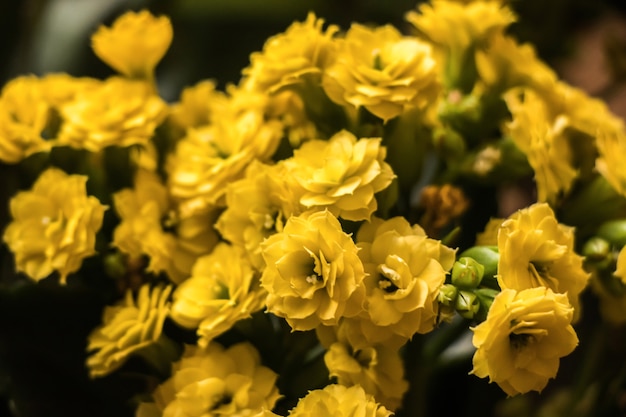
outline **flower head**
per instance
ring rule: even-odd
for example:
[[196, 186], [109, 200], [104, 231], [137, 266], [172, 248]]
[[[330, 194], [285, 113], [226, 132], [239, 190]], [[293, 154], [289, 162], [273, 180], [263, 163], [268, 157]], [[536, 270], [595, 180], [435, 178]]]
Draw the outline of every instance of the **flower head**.
[[266, 264], [261, 280], [263, 287], [269, 292], [266, 302], [268, 311], [285, 318], [294, 330], [310, 330], [321, 324], [334, 326], [342, 316], [353, 316], [361, 311], [364, 291], [361, 283], [365, 275], [362, 264], [357, 254], [358, 249], [350, 237], [342, 229], [338, 220], [329, 211], [318, 211], [290, 217], [287, 221], [282, 231], [267, 238], [262, 244], [262, 254]]
[[233, 345], [226, 349], [214, 341], [205, 348], [199, 348], [195, 346], [187, 346], [182, 358], [174, 364], [172, 377], [157, 388], [153, 395], [159, 408], [163, 411], [163, 417], [208, 417], [231, 416], [254, 416], [264, 410], [271, 410], [280, 396], [275, 384], [278, 374], [261, 364], [259, 352], [248, 342]]
[[435, 100], [439, 92], [436, 65], [430, 45], [415, 38], [401, 36], [399, 31], [392, 26], [388, 25], [373, 29], [354, 23], [343, 39], [339, 41], [339, 52], [336, 60], [324, 73], [322, 85], [329, 98], [337, 104], [351, 106], [355, 108], [363, 107], [384, 121], [397, 117], [410, 108], [423, 109]]
[[296, 180], [300, 196], [299, 201], [305, 208], [327, 209], [335, 215], [344, 219], [356, 221], [369, 219], [371, 215], [377, 208], [377, 202], [374, 194], [388, 187], [394, 178], [393, 170], [385, 161], [386, 149], [380, 145], [381, 138], [366, 138], [358, 139], [349, 131], [341, 131], [328, 140], [312, 140], [305, 143], [295, 152], [293, 157], [285, 161], [287, 172]]
[[154, 69], [169, 47], [173, 37], [173, 30], [169, 18], [165, 16], [156, 17], [146, 10], [138, 12], [128, 12], [117, 18], [111, 27], [101, 26], [92, 36], [92, 47], [97, 56], [110, 66], [122, 74], [132, 78], [152, 78]]
[[626, 168], [623, 162], [623, 157], [626, 153], [626, 131], [623, 125], [615, 129], [603, 129], [598, 132], [596, 143], [599, 152], [599, 156], [595, 164], [597, 171], [606, 179], [616, 192], [623, 196], [626, 196]]
[[586, 286], [590, 276], [583, 268], [583, 258], [574, 252], [574, 229], [558, 223], [550, 206], [544, 203], [537, 203], [525, 209], [519, 210], [501, 224], [498, 234], [498, 249], [500, 254], [497, 280], [502, 289], [512, 288], [518, 291], [529, 288], [546, 287], [557, 293], [566, 293], [570, 303], [575, 309], [575, 317], [579, 314], [579, 305], [578, 296]]
[[10, 202], [10, 209], [13, 220], [6, 228], [3, 238], [15, 256], [17, 270], [25, 273], [32, 279], [37, 281], [43, 279], [55, 271], [59, 273], [61, 282], [65, 283], [67, 276], [79, 269], [84, 258], [94, 255], [96, 235], [102, 224], [104, 212], [107, 207], [100, 204], [98, 199], [86, 194], [87, 177], [78, 175], [69, 175], [56, 168], [49, 168], [40, 175], [30, 191], [19, 192]]
[[573, 315], [573, 310], [564, 294], [558, 294], [547, 288], [540, 287], [519, 291], [504, 289], [494, 300], [486, 320], [474, 328], [473, 343], [477, 350], [473, 358], [473, 368], [472, 373], [482, 378], [489, 377], [490, 382], [495, 382], [510, 396], [531, 391], [541, 391], [550, 379], [555, 377], [559, 367], [560, 358], [570, 354], [578, 344], [578, 339], [571, 323]]
[[290, 411], [289, 417], [317, 417], [322, 416], [345, 417], [390, 417], [393, 413], [377, 403], [370, 395], [366, 394], [362, 387], [358, 385], [347, 387], [335, 384], [331, 384], [322, 389], [312, 390], [304, 397], [300, 399], [295, 408]]
[[98, 88], [91, 88], [83, 90], [76, 94], [73, 99], [61, 106], [60, 111], [63, 121], [58, 137], [58, 144], [95, 152], [109, 146], [127, 147], [131, 145], [147, 145], [154, 134], [155, 130], [167, 116], [167, 106], [160, 97], [155, 94], [146, 82], [129, 80], [117, 77], [112, 77], [101, 83]]
[[266, 293], [260, 286], [259, 275], [247, 260], [242, 250], [224, 243], [219, 243], [210, 254], [199, 258], [194, 265], [190, 277], [178, 286], [173, 295], [174, 301], [171, 310], [171, 316], [177, 323], [189, 328], [197, 328], [197, 332], [200, 337], [198, 344], [205, 347], [214, 338], [231, 328], [236, 321], [247, 318], [263, 307]]
[[133, 296], [132, 291], [128, 290], [123, 300], [113, 306], [105, 307], [102, 324], [90, 334], [87, 350], [90, 354], [87, 360], [87, 364], [91, 377], [97, 377], [107, 375], [123, 365], [130, 355], [157, 342], [161, 335], [163, 324], [168, 314], [170, 304], [168, 299], [172, 290], [172, 286], [158, 286], [150, 288], [149, 284], [144, 284], [139, 290], [136, 300]]

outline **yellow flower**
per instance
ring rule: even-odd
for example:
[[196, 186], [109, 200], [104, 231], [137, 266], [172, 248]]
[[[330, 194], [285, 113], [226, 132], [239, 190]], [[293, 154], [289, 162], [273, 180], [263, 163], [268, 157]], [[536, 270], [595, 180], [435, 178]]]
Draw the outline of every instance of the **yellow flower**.
[[202, 346], [207, 346], [209, 342], [232, 327], [236, 321], [250, 317], [252, 313], [260, 310], [264, 305], [264, 300], [267, 294], [260, 286], [259, 275], [245, 258], [245, 254], [237, 248], [224, 243], [219, 243], [210, 254], [199, 258], [194, 265], [190, 277], [179, 285], [173, 295], [173, 303], [170, 314], [174, 321], [187, 328], [197, 328], [197, 332], [200, 337], [198, 344]]
[[623, 125], [615, 129], [601, 129], [598, 133], [596, 140], [596, 144], [599, 152], [599, 156], [596, 160], [595, 166], [597, 170], [607, 181], [614, 189], [618, 193], [623, 196], [626, 196], [626, 167], [623, 160], [623, 156], [626, 155], [626, 132]]
[[25, 273], [32, 279], [37, 281], [45, 278], [55, 271], [59, 273], [61, 283], [65, 283], [68, 275], [79, 270], [84, 258], [94, 255], [96, 235], [102, 224], [104, 212], [107, 207], [100, 204], [97, 198], [86, 194], [87, 177], [78, 175], [68, 175], [57, 168], [49, 168], [41, 174], [30, 191], [21, 191], [10, 200], [10, 209], [13, 220], [6, 228], [3, 238], [15, 256], [17, 270]]
[[165, 16], [156, 17], [146, 10], [138, 12], [128, 12], [117, 18], [111, 27], [100, 26], [91, 38], [93, 50], [98, 57], [118, 72], [132, 78], [152, 78], [155, 67], [165, 54], [171, 43], [173, 36], [173, 30], [169, 18]]
[[379, 343], [396, 348], [401, 346], [416, 333], [427, 333], [433, 329], [437, 321], [438, 307], [437, 296], [441, 287], [444, 283], [447, 271], [451, 269], [454, 262], [455, 252], [438, 241], [427, 237], [423, 229], [417, 225], [411, 226], [404, 217], [395, 217], [386, 221], [374, 217], [370, 223], [363, 223], [357, 235], [357, 244], [366, 274], [364, 282], [367, 293], [365, 309], [359, 316], [345, 321], [350, 342], [356, 349]]
[[51, 148], [51, 144], [45, 139], [45, 131], [49, 121], [51, 108], [42, 93], [41, 82], [38, 78], [32, 76], [16, 77], [3, 87], [0, 97], [0, 161], [12, 164], [17, 163], [32, 154], [39, 152], [48, 152]]
[[157, 126], [165, 119], [167, 112], [167, 106], [158, 96], [154, 94], [150, 85], [142, 81], [135, 81], [114, 77], [106, 80], [97, 88], [86, 89], [76, 94], [74, 98], [61, 107], [60, 111], [63, 121], [58, 137], [58, 145], [68, 145], [75, 148], [96, 152], [108, 146], [115, 146], [126, 147], [132, 145], [147, 145], [151, 139]]
[[397, 410], [401, 405], [402, 399], [408, 388], [408, 383], [404, 378], [404, 369], [403, 361], [397, 350], [378, 345], [355, 350], [348, 344], [337, 342], [331, 345], [324, 357], [324, 361], [331, 377], [336, 377], [338, 383], [347, 387], [358, 385], [362, 387], [366, 393], [372, 396], [389, 410]]
[[102, 325], [92, 331], [89, 337], [87, 351], [91, 353], [87, 360], [90, 376], [95, 377], [104, 376], [114, 371], [123, 365], [130, 355], [157, 342], [161, 334], [164, 321], [168, 314], [170, 304], [168, 300], [172, 286], [157, 286], [151, 289], [149, 284], [144, 284], [140, 289], [135, 300], [131, 291], [127, 291], [125, 298], [114, 306], [105, 307], [103, 315]]
[[199, 127], [210, 123], [211, 117], [215, 107], [222, 104], [225, 99], [224, 94], [215, 90], [215, 81], [207, 80], [198, 83], [191, 87], [185, 88], [181, 94], [180, 101], [171, 107], [170, 116], [171, 121], [179, 128], [184, 130], [190, 127]]
[[531, 391], [541, 391], [547, 385], [548, 380], [556, 376], [559, 366], [560, 358], [570, 354], [578, 344], [578, 339], [571, 324], [573, 311], [565, 295], [555, 293], [548, 288], [538, 287], [517, 292], [511, 289], [506, 289], [496, 296], [485, 321], [473, 329], [473, 343], [477, 350], [473, 358], [473, 368], [472, 373], [482, 378], [489, 377], [490, 382], [495, 382], [510, 396]]
[[466, 211], [469, 206], [469, 202], [460, 188], [449, 184], [445, 184], [441, 186], [435, 185], [428, 185], [422, 189], [418, 206], [425, 211], [419, 222], [428, 232], [429, 235], [436, 235], [443, 228], [461, 216]]
[[[209, 253], [216, 243], [218, 238], [211, 226], [214, 215], [210, 213], [196, 215], [177, 221], [171, 217], [173, 209], [167, 190], [156, 173], [139, 169], [136, 174], [134, 188], [121, 190], [113, 195], [114, 205], [121, 221], [114, 231], [112, 244], [122, 252], [133, 258], [139, 258], [145, 255], [149, 258], [148, 271], [156, 273], [165, 272], [172, 281], [177, 283], [188, 277], [192, 266], [198, 256]], [[163, 227], [174, 228], [173, 232], [166, 232]]]
[[245, 250], [253, 266], [259, 271], [263, 269], [265, 264], [262, 257], [260, 244], [263, 240], [276, 232], [281, 230], [287, 218], [293, 214], [300, 214], [301, 210], [296, 198], [292, 194], [286, 185], [284, 164], [279, 163], [272, 166], [266, 165], [254, 160], [247, 169], [245, 178], [229, 184], [226, 195], [226, 209], [220, 216], [215, 227], [225, 239]]
[[580, 314], [578, 296], [586, 286], [590, 276], [583, 268], [583, 258], [574, 252], [574, 231], [571, 227], [559, 224], [550, 206], [544, 203], [538, 203], [515, 213], [503, 222], [498, 233], [498, 249], [500, 254], [497, 279], [501, 289], [511, 288], [519, 291], [530, 288], [547, 287], [557, 293], [566, 293], [570, 303], [575, 309], [575, 318]]
[[497, 238], [499, 230], [501, 226], [505, 219], [499, 218], [491, 218], [487, 223], [483, 232], [477, 234], [475, 244], [475, 246], [497, 246]]
[[365, 274], [360, 260], [357, 254], [358, 249], [348, 234], [343, 231], [338, 220], [328, 211], [306, 212], [298, 217], [293, 216], [288, 219], [282, 231], [267, 238], [262, 244], [262, 252], [266, 265], [261, 279], [263, 287], [269, 292], [266, 302], [268, 311], [285, 318], [293, 330], [310, 330], [321, 324], [326, 325], [335, 325], [342, 316], [354, 316], [360, 312], [363, 300], [364, 289], [361, 284]]
[[563, 118], [553, 118], [542, 97], [530, 89], [513, 89], [505, 94], [505, 100], [513, 118], [506, 127], [516, 145], [526, 156], [535, 173], [535, 180], [537, 188], [537, 199], [541, 202], [555, 202], [557, 198], [569, 191], [578, 175], [577, 171], [573, 165], [573, 153], [566, 135], [567, 119]]
[[264, 96], [251, 94], [247, 95], [237, 91], [232, 93], [219, 111], [214, 112], [211, 124], [188, 129], [187, 136], [179, 142], [174, 153], [169, 159], [167, 165], [170, 194], [180, 203], [180, 211], [182, 217], [209, 209], [216, 205], [224, 205], [227, 186], [231, 182], [243, 177], [246, 167], [254, 160], [266, 161], [274, 154], [282, 136], [282, 124], [276, 120], [267, 120], [264, 113], [268, 98]]
[[264, 410], [271, 410], [280, 396], [275, 384], [278, 375], [271, 370], [261, 365], [260, 355], [250, 342], [239, 343], [225, 349], [214, 341], [204, 349], [193, 346], [187, 346], [182, 358], [173, 364], [173, 376], [157, 388], [153, 395], [159, 408], [163, 411], [163, 417], [209, 417], [232, 416], [254, 416]]
[[423, 109], [436, 100], [440, 89], [437, 77], [436, 65], [430, 45], [415, 38], [405, 37], [391, 25], [387, 25], [373, 29], [354, 23], [343, 39], [339, 41], [339, 50], [337, 59], [324, 73], [322, 84], [325, 91], [331, 100], [338, 104], [358, 108], [363, 107], [386, 122], [412, 108]]
[[331, 384], [322, 389], [312, 390], [304, 397], [299, 400], [295, 408], [290, 411], [289, 417], [319, 417], [323, 416], [344, 417], [390, 417], [393, 413], [377, 403], [374, 398], [366, 394], [362, 387], [358, 385], [347, 387], [335, 384]]
[[96, 89], [101, 85], [101, 81], [97, 79], [86, 77], [73, 77], [64, 73], [53, 73], [46, 75], [40, 79], [41, 89], [42, 94], [50, 105], [57, 110], [66, 103], [74, 99], [76, 95], [86, 90]]
[[297, 181], [301, 196], [299, 200], [303, 207], [321, 209], [326, 208], [336, 216], [352, 221], [368, 220], [377, 207], [375, 193], [383, 190], [390, 185], [394, 177], [391, 167], [385, 162], [386, 148], [380, 145], [381, 138], [363, 138], [358, 140], [352, 133], [344, 130], [336, 134], [328, 140], [312, 140], [305, 143], [295, 152], [293, 157], [284, 161], [289, 175]]
[[273, 36], [266, 41], [262, 52], [252, 53], [250, 57], [251, 65], [243, 70], [243, 75], [247, 78], [242, 82], [249, 88], [259, 91], [273, 93], [282, 88], [302, 81], [302, 77], [311, 76], [320, 77], [321, 73], [334, 58], [336, 53], [336, 46], [333, 40], [333, 36], [338, 30], [338, 26], [330, 25], [323, 31], [324, 20], [316, 17], [314, 13], [309, 13], [305, 22], [294, 22], [284, 33]]

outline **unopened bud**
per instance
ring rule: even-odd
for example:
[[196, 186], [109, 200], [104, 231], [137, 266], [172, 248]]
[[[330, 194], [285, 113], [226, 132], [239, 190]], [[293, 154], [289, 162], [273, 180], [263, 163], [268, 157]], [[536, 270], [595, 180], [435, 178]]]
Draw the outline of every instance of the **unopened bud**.
[[466, 250], [460, 254], [460, 257], [469, 257], [475, 260], [484, 267], [483, 278], [481, 284], [484, 286], [495, 289], [499, 289], [496, 277], [498, 269], [499, 255], [497, 246], [475, 246]]
[[458, 289], [454, 285], [450, 284], [446, 284], [441, 287], [438, 295], [438, 299], [439, 303], [448, 306], [453, 306], [458, 294]]
[[469, 257], [461, 257], [453, 266], [451, 276], [452, 284], [460, 288], [472, 289], [478, 287], [482, 280], [484, 273], [484, 266], [482, 265], [474, 259]]
[[479, 298], [472, 292], [463, 290], [460, 290], [456, 299], [455, 308], [458, 313], [463, 317], [469, 319], [473, 319], [479, 311], [481, 306]]

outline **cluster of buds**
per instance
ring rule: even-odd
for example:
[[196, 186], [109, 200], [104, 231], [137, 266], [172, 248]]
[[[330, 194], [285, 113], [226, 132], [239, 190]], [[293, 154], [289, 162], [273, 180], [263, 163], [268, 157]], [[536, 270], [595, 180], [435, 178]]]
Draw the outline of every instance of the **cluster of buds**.
[[454, 311], [464, 318], [480, 322], [484, 320], [495, 297], [500, 291], [496, 277], [499, 254], [496, 246], [475, 246], [463, 252], [453, 266], [451, 273], [446, 283], [441, 288], [438, 299], [443, 313], [442, 317], [450, 317]]

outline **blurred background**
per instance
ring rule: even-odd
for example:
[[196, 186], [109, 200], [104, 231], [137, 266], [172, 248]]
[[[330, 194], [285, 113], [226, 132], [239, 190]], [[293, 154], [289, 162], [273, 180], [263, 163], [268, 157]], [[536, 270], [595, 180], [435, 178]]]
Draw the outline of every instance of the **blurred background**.
[[[215, 79], [220, 87], [239, 81], [241, 69], [247, 66], [250, 53], [262, 49], [266, 38], [283, 31], [295, 20], [303, 20], [309, 10], [346, 30], [351, 23], [392, 24], [408, 33], [404, 14], [417, 5], [414, 0], [65, 0], [2, 0], [0, 6], [0, 85], [18, 75], [63, 72], [76, 76], [106, 77], [114, 73], [96, 58], [90, 48], [90, 36], [100, 24], [108, 24], [125, 11], [146, 8], [154, 13], [170, 15], [174, 29], [174, 42], [157, 70], [158, 89], [167, 101], [176, 101], [181, 89], [204, 79]], [[132, 416], [132, 395], [145, 386], [145, 381], [133, 377], [132, 368], [123, 377], [117, 374], [94, 381], [89, 381], [83, 365], [86, 336], [99, 322], [104, 300], [91, 288], [77, 286], [59, 287], [55, 282], [32, 284], [18, 279], [11, 271], [11, 265], [2, 265], [0, 279], [0, 416], [30, 417], [73, 416]], [[626, 0], [511, 0], [511, 5], [520, 18], [510, 29], [519, 40], [533, 43], [541, 57], [552, 65], [564, 79], [607, 101], [616, 113], [626, 116]], [[489, 397], [502, 398], [501, 390], [468, 376], [466, 364], [433, 382], [432, 392], [445, 392], [452, 378], [455, 385], [469, 377], [482, 391], [465, 393], [461, 402], [446, 402], [444, 396], [434, 415], [452, 415], [465, 409], [463, 401], [475, 403]], [[6, 189], [8, 171], [0, 166], [0, 221], [5, 222], [9, 196]], [[483, 410], [480, 415], [498, 415], [499, 410]], [[0, 259], [10, 258], [2, 246]]]

